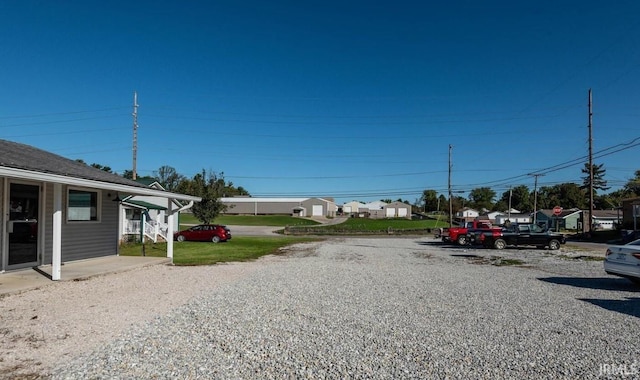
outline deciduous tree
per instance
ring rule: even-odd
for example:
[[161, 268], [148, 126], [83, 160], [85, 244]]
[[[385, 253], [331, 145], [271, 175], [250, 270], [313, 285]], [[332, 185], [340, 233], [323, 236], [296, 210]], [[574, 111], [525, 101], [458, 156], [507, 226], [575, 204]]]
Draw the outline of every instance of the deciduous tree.
[[481, 187], [472, 190], [469, 195], [469, 199], [471, 203], [471, 206], [475, 208], [479, 211], [483, 209], [491, 210], [493, 208], [494, 202], [496, 195], [495, 191], [488, 187]]
[[191, 194], [203, 198], [200, 202], [193, 203], [192, 211], [194, 216], [203, 223], [211, 223], [218, 215], [226, 210], [227, 206], [220, 201], [225, 189], [225, 183], [223, 173], [217, 174], [212, 171], [207, 172], [203, 169], [201, 173], [195, 175], [193, 179], [190, 183]]
[[640, 170], [636, 170], [634, 174], [635, 177], [631, 179], [625, 184], [624, 188], [625, 196], [629, 197], [633, 197], [640, 196]]
[[495, 211], [505, 211], [509, 208], [509, 204], [511, 204], [511, 208], [516, 209], [522, 212], [533, 211], [533, 201], [532, 194], [529, 189], [526, 185], [520, 185], [514, 187], [510, 190], [503, 193], [498, 203], [501, 207]]
[[428, 190], [424, 190], [421, 196], [420, 201], [422, 207], [422, 211], [426, 212], [431, 211], [436, 211], [438, 206], [438, 196], [436, 191], [427, 189]]
[[158, 182], [165, 190], [173, 192], [177, 190], [181, 182], [185, 180], [185, 177], [177, 172], [175, 168], [166, 165], [161, 167], [156, 171], [154, 173], [155, 178]]

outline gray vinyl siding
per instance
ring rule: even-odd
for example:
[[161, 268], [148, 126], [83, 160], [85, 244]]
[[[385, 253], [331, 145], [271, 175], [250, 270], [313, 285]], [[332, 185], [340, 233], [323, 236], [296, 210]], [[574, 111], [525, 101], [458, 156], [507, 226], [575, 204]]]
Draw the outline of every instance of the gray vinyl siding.
[[[117, 255], [118, 229], [118, 204], [107, 197], [106, 192], [98, 191], [102, 193], [100, 206], [101, 208], [100, 221], [88, 222], [67, 222], [67, 188], [66, 185], [63, 189], [63, 210], [62, 233], [62, 262], [113, 255]], [[52, 260], [52, 229], [53, 207], [53, 185], [48, 184], [47, 188], [46, 203], [45, 250], [45, 264], [50, 264]]]

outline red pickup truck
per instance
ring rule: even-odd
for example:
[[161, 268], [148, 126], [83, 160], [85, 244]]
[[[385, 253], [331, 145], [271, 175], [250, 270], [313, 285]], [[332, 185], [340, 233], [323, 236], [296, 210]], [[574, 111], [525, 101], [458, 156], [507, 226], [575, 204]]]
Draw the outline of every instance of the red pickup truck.
[[470, 231], [477, 230], [490, 231], [494, 230], [501, 231], [500, 227], [492, 227], [491, 223], [487, 220], [474, 220], [466, 223], [464, 227], [453, 227], [444, 229], [444, 230], [441, 236], [443, 242], [451, 242], [456, 243], [460, 245], [465, 245], [469, 243], [469, 239], [468, 234]]

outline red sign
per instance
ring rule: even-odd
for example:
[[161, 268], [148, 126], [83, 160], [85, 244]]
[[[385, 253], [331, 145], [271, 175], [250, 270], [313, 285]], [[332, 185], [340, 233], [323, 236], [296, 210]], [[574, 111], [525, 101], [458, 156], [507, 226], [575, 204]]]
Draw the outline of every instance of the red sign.
[[553, 215], [557, 216], [560, 215], [563, 209], [563, 208], [559, 206], [555, 206], [553, 209]]

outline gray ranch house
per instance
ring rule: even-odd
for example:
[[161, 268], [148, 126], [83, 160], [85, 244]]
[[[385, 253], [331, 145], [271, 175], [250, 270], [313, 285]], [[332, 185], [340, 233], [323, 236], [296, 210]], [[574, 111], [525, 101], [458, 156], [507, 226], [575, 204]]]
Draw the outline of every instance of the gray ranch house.
[[[179, 210], [189, 208], [201, 198], [154, 189], [145, 185], [27, 145], [0, 139], [0, 223], [3, 227], [0, 232], [0, 272], [51, 264], [51, 280], [60, 280], [62, 263], [72, 261], [118, 254], [119, 238], [122, 224], [120, 210], [121, 196], [125, 194], [158, 197], [166, 200], [169, 230], [173, 230], [174, 217]], [[167, 234], [167, 257], [173, 258], [173, 234]], [[176, 207], [176, 201], [187, 203], [180, 207]]]

